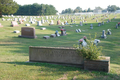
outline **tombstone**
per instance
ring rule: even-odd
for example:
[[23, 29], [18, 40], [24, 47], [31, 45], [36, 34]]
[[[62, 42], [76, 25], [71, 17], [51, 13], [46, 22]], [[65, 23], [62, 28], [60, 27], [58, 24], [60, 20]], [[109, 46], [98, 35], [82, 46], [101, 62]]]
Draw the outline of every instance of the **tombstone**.
[[17, 36], [19, 37], [30, 38], [37, 38], [37, 36], [35, 34], [35, 28], [31, 27], [22, 27], [21, 30], [21, 35]]
[[20, 19], [19, 24], [23, 24], [22, 19], [21, 21]]
[[117, 29], [118, 28], [118, 24], [117, 23], [115, 28]]
[[3, 27], [3, 24], [2, 26], [0, 22], [0, 27]]
[[47, 39], [51, 38], [49, 37], [51, 36], [45, 36], [42, 38]]
[[91, 24], [90, 27], [90, 29], [93, 29], [93, 24]]
[[49, 25], [53, 25], [54, 24], [53, 20], [51, 20]]
[[95, 21], [98, 22], [98, 20]]
[[30, 24], [25, 24], [25, 26], [30, 26]]
[[68, 25], [68, 21], [65, 21], [65, 25]]
[[111, 33], [110, 29], [106, 30], [108, 31], [107, 34], [110, 35], [111, 35]]
[[51, 34], [50, 37], [56, 37], [56, 34]]
[[16, 18], [14, 18], [14, 21], [18, 21], [18, 19]]
[[37, 21], [37, 26], [42, 26], [41, 21]]
[[102, 21], [102, 25], [104, 25], [104, 21]]
[[2, 21], [5, 21], [4, 17], [3, 19], [2, 17]]
[[105, 33], [105, 29], [104, 31], [103, 29], [101, 37], [102, 38], [106, 39], [107, 38]]
[[15, 30], [15, 31], [12, 32], [14, 33], [20, 33], [20, 31], [19, 30]]
[[17, 22], [15, 21], [13, 21], [11, 22], [12, 26], [11, 24], [12, 27], [19, 26]]
[[57, 23], [57, 25], [60, 25], [60, 20], [58, 20]]
[[101, 23], [98, 23], [98, 26], [101, 26]]
[[61, 21], [61, 25], [64, 25], [63, 21], [62, 23]]
[[30, 17], [29, 22], [32, 22], [32, 18], [31, 19]]
[[77, 34], [78, 32], [78, 30], [76, 29]]
[[73, 21], [73, 19], [71, 19], [71, 24]]
[[55, 35], [58, 37], [60, 36], [60, 35], [56, 29]]
[[61, 36], [68, 35], [66, 33], [66, 29], [61, 29]]
[[118, 22], [118, 26], [120, 26], [120, 22]]
[[48, 19], [48, 16], [46, 16], [46, 19]]
[[80, 28], [79, 30], [78, 28], [78, 32], [81, 32]]
[[83, 26], [83, 24], [80, 20], [80, 26]]
[[46, 28], [44, 27], [39, 28], [42, 30], [46, 30]]

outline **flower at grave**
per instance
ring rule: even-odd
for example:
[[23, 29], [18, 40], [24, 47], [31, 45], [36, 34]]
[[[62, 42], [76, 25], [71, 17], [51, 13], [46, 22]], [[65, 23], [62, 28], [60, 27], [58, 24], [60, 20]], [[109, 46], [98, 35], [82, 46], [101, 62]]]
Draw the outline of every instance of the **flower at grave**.
[[63, 29], [60, 30], [63, 31]]
[[83, 39], [80, 39], [79, 42], [79, 44], [82, 44], [83, 43]]
[[87, 38], [85, 35], [83, 38], [86, 42]]

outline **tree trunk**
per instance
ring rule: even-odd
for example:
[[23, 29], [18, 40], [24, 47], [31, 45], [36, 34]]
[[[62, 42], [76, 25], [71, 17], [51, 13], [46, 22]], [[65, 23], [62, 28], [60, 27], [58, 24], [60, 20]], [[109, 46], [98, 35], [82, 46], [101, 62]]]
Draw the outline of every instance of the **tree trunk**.
[[2, 17], [2, 12], [0, 12], [0, 17]]

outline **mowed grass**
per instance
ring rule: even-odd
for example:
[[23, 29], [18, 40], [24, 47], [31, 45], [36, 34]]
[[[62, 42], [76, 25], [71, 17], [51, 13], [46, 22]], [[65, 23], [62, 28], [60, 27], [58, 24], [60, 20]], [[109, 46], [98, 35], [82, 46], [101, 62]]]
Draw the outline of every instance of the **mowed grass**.
[[[48, 25], [48, 23], [44, 23], [43, 26], [37, 26], [37, 23], [33, 24], [29, 23], [29, 17], [26, 19], [28, 20], [23, 23], [25, 24], [19, 24], [19, 27], [11, 27], [11, 21], [3, 21], [0, 18], [0, 22], [3, 26], [5, 26], [0, 28], [0, 80], [86, 80], [119, 80], [120, 78], [120, 28], [119, 26], [116, 30], [115, 26], [119, 21], [120, 23], [120, 14], [106, 14], [110, 17], [103, 19], [104, 18], [103, 14], [98, 14], [100, 15], [94, 15], [90, 17], [88, 15], [86, 19], [88, 21], [83, 23], [83, 26], [79, 26], [80, 21], [82, 21], [79, 16], [69, 16], [73, 18], [75, 17], [74, 21], [76, 21], [75, 24], [69, 25], [65, 25], [65, 28], [67, 32], [67, 35], [54, 38], [44, 39], [43, 36], [54, 34], [57, 29], [61, 34], [60, 29], [61, 28], [57, 28], [61, 25], [56, 25], [57, 23], [58, 18], [54, 19], [55, 18], [51, 18], [53, 19], [55, 24], [53, 25]], [[103, 55], [108, 56], [110, 56], [110, 73], [101, 72], [95, 71], [88, 71], [81, 69], [77, 67], [70, 67], [46, 63], [29, 63], [25, 61], [29, 61], [29, 46], [37, 46], [56, 47], [73, 47], [74, 44], [78, 44], [78, 40], [84, 36], [86, 36], [89, 40], [90, 38], [89, 33], [93, 39], [96, 32], [97, 35], [96, 39], [100, 39], [101, 42], [97, 45], [103, 47], [103, 52], [102, 50]], [[28, 22], [31, 26], [29, 27], [35, 27], [36, 33], [37, 39], [19, 38], [18, 35], [21, 35], [21, 33], [13, 33], [14, 30], [18, 30], [21, 31], [21, 27], [25, 27], [26, 22], [27, 24]], [[107, 29], [111, 29], [112, 35], [107, 35], [107, 39], [103, 39], [99, 37], [102, 35], [102, 30], [105, 30], [107, 34]], [[98, 21], [100, 22], [104, 21], [105, 24], [99, 27], [96, 21], [96, 19], [92, 20], [92, 19], [96, 17], [97, 17]], [[64, 20], [60, 18], [61, 22], [66, 21], [67, 21], [71, 24], [71, 20], [68, 15], [65, 16], [68, 18]], [[83, 31], [80, 33], [76, 33], [75, 30], [77, 29], [81, 29]], [[106, 23], [107, 19], [111, 19], [111, 23]], [[40, 30], [41, 27], [45, 27], [48, 29], [44, 30]], [[93, 29], [90, 29], [90, 24], [92, 23], [93, 25]], [[43, 18], [39, 17], [41, 18], [35, 18], [36, 20], [40, 20]], [[43, 15], [43, 17], [45, 21], [45, 17]], [[115, 17], [116, 15], [116, 19], [112, 19]], [[9, 17], [3, 17], [6, 19]], [[50, 19], [47, 20], [50, 22]], [[57, 16], [53, 16], [55, 17], [59, 17]], [[84, 16], [85, 18], [85, 15], [81, 15]], [[11, 19], [13, 19], [12, 16]], [[87, 25], [84, 24], [87, 23]], [[74, 26], [72, 27], [69, 26]]]

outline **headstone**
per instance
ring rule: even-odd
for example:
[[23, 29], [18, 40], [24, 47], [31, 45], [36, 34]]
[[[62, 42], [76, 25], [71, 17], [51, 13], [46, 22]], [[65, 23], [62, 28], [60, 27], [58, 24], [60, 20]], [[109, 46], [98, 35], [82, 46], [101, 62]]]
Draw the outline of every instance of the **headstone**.
[[37, 21], [37, 26], [42, 26], [41, 21]]
[[31, 24], [35, 24], [35, 22], [33, 21], [31, 21]]
[[11, 25], [12, 27], [19, 26], [17, 22], [15, 21], [10, 22], [13, 24]]
[[62, 23], [61, 21], [61, 25], [64, 25], [63, 21]]
[[58, 37], [60, 36], [60, 35], [56, 29], [55, 35]]
[[80, 28], [79, 30], [78, 28], [78, 32], [81, 32]]
[[53, 20], [51, 20], [50, 25], [53, 25], [54, 24]]
[[44, 22], [43, 18], [41, 21], [42, 25]]
[[49, 37], [51, 36], [45, 36], [42, 38], [47, 39], [51, 38]]
[[43, 27], [39, 29], [44, 30], [47, 28]]
[[58, 20], [57, 23], [57, 25], [60, 25], [60, 20]]
[[116, 24], [116, 30], [118, 28], [118, 24]]
[[30, 26], [30, 24], [25, 24], [25, 26]]
[[21, 21], [20, 19], [19, 24], [23, 24], [22, 19]]
[[80, 26], [83, 26], [83, 24], [80, 20]]
[[101, 37], [102, 38], [106, 39], [107, 37], [106, 38], [105, 30], [103, 30]]
[[3, 24], [2, 26], [0, 22], [0, 27], [3, 27]]
[[101, 26], [101, 23], [98, 23], [98, 26]]
[[3, 19], [2, 17], [2, 21], [5, 21], [4, 17]]
[[61, 29], [61, 36], [68, 35], [66, 33], [66, 29]]
[[110, 29], [106, 30], [108, 31], [107, 34], [110, 35], [111, 35], [111, 33]]
[[73, 21], [73, 19], [71, 19], [71, 24]]
[[104, 21], [102, 21], [102, 25], [104, 25]]
[[21, 30], [21, 35], [19, 35], [19, 37], [30, 38], [37, 38], [37, 36], [35, 34], [35, 28], [31, 27], [22, 27]]
[[90, 29], [93, 29], [93, 24], [91, 24], [90, 27]]
[[20, 33], [20, 31], [19, 30], [15, 30], [15, 31], [12, 32], [14, 33]]
[[78, 30], [76, 29], [77, 34], [78, 32]]
[[56, 34], [51, 34], [50, 37], [56, 37]]

